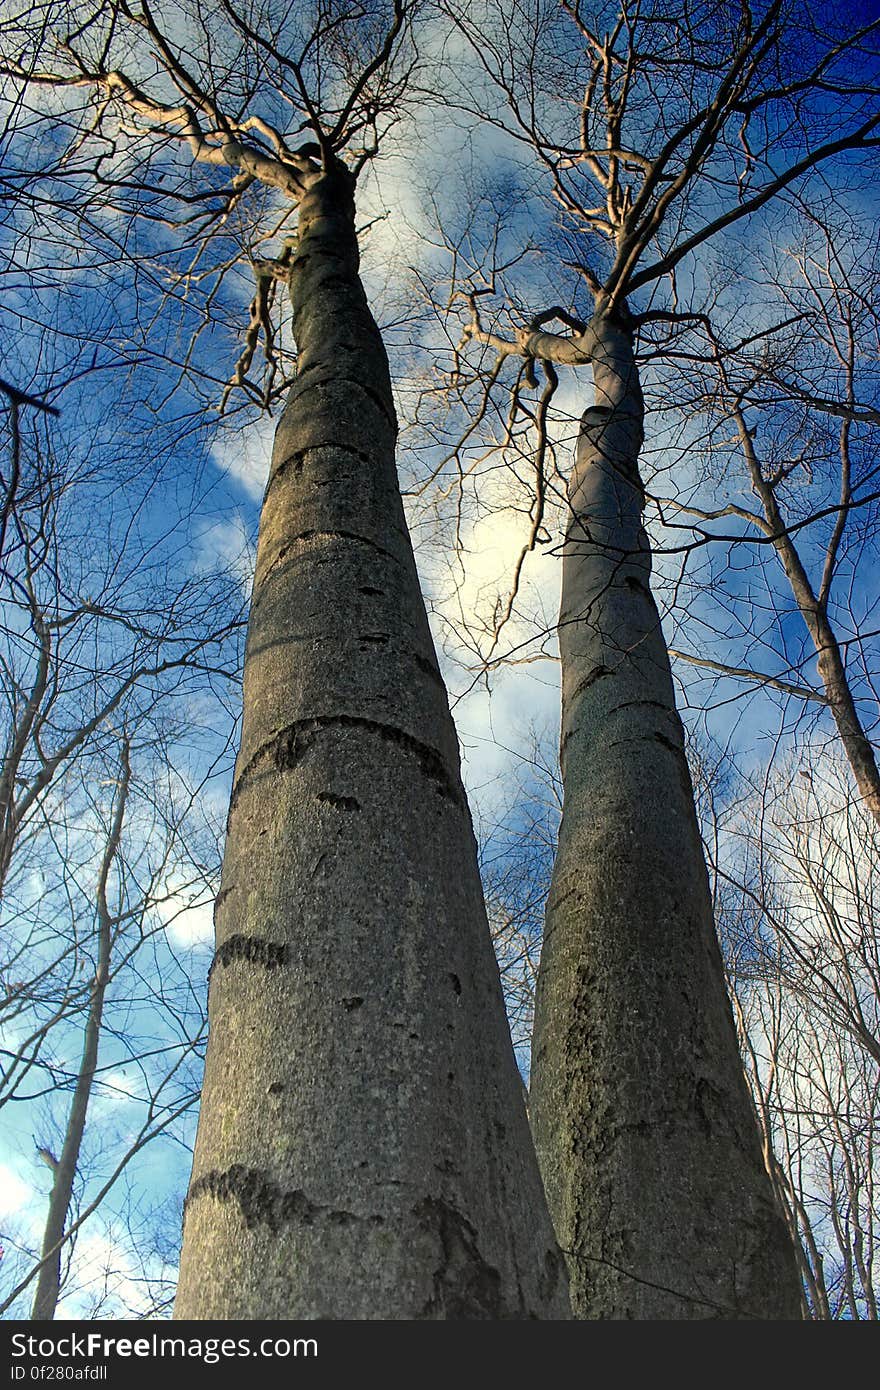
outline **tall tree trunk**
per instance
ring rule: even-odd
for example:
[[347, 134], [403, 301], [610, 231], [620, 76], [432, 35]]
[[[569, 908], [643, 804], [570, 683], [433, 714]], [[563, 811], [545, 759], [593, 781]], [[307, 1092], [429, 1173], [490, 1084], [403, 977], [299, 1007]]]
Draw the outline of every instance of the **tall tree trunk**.
[[210, 993], [210, 1036], [192, 1180], [188, 1195], [176, 1317], [208, 1319], [415, 1319], [569, 1317], [565, 1278], [532, 1149], [482, 901], [473, 834], [460, 777], [457, 739], [435, 658], [394, 469], [396, 426], [386, 354], [360, 284], [351, 182], [342, 171], [318, 177], [303, 199], [290, 283], [300, 366], [278, 432], [262, 518], [245, 668], [243, 732], [231, 804]]
[[643, 437], [643, 403], [629, 335], [611, 322], [594, 320], [596, 404], [585, 411], [569, 493], [571, 516], [565, 545], [559, 633], [563, 680], [562, 757], [564, 806], [538, 980], [530, 1112], [544, 1181], [560, 1244], [569, 1257], [574, 1315], [584, 1318], [799, 1318], [802, 1298], [790, 1237], [776, 1205], [742, 1068], [713, 921], [711, 898], [665, 643], [649, 583], [652, 556], [642, 524], [643, 494], [637, 460]]
[[123, 738], [120, 756], [120, 773], [112, 821], [99, 872], [96, 895], [97, 943], [95, 975], [92, 984], [83, 1037], [83, 1048], [60, 1155], [54, 1167], [54, 1178], [43, 1236], [40, 1265], [31, 1315], [33, 1320], [54, 1320], [60, 1292], [62, 1250], [89, 1107], [97, 1067], [104, 1002], [109, 979], [114, 920], [107, 899], [109, 875], [119, 849], [131, 777], [128, 739]]

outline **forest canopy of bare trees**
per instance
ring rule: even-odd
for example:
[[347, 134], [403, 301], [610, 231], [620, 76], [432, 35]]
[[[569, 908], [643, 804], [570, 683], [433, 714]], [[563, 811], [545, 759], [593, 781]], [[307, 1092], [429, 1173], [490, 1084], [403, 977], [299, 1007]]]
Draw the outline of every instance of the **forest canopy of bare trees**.
[[878, 547], [880, 23], [867, 0], [466, 0], [4, 0], [0, 7], [2, 289], [0, 743], [0, 1303], [6, 1319], [877, 1319], [880, 1047]]

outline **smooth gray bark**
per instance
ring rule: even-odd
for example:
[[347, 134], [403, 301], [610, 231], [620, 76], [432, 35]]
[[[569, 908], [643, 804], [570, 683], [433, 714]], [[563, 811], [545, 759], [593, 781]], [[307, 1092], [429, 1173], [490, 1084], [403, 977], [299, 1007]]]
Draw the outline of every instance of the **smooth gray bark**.
[[569, 489], [571, 514], [564, 551], [561, 615], [563, 812], [538, 980], [530, 1111], [545, 1186], [561, 1247], [569, 1257], [574, 1315], [583, 1318], [799, 1318], [801, 1297], [793, 1248], [766, 1172], [726, 991], [683, 738], [659, 616], [650, 588], [651, 554], [642, 524], [643, 492], [637, 465], [643, 434], [643, 404], [629, 335], [611, 323], [593, 321], [596, 404], [585, 411]]
[[430, 635], [395, 474], [396, 425], [386, 354], [360, 284], [351, 183], [342, 172], [318, 177], [301, 203], [299, 240], [289, 279], [300, 364], [278, 431], [262, 518], [245, 668], [243, 732], [230, 811], [210, 993], [210, 1037], [175, 1316], [204, 1319], [490, 1319], [570, 1316], [565, 1279], [532, 1148], [482, 901], [473, 833], [460, 777], [457, 740]]

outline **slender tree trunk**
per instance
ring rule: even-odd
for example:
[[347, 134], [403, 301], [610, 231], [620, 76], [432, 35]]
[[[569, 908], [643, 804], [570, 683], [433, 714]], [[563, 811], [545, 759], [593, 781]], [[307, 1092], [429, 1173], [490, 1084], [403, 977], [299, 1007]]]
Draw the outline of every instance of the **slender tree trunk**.
[[818, 672], [823, 684], [830, 709], [836, 723], [843, 747], [859, 792], [867, 809], [880, 828], [880, 775], [873, 746], [864, 730], [852, 693], [841, 648], [823, 605], [816, 601], [813, 609], [806, 601], [801, 610], [816, 647]]
[[596, 405], [586, 410], [569, 489], [571, 516], [564, 552], [560, 637], [563, 687], [562, 756], [564, 806], [538, 980], [530, 1112], [546, 1189], [560, 1244], [569, 1257], [574, 1315], [584, 1318], [799, 1318], [802, 1302], [793, 1249], [764, 1167], [757, 1125], [743, 1073], [714, 927], [710, 893], [666, 649], [650, 585], [651, 551], [642, 525], [643, 493], [637, 464], [644, 431], [642, 399], [629, 334], [608, 322], [594, 322]]
[[51, 632], [39, 613], [35, 597], [30, 589], [32, 623], [39, 645], [39, 653], [32, 686], [26, 703], [13, 721], [0, 772], [0, 899], [4, 892], [22, 819], [22, 807], [16, 803], [16, 780], [26, 751], [32, 739], [42, 703], [49, 683], [52, 648]]
[[107, 899], [107, 888], [110, 872], [119, 848], [130, 782], [129, 746], [123, 739], [120, 762], [120, 775], [110, 833], [102, 858], [96, 893], [97, 941], [96, 968], [86, 1017], [80, 1066], [69, 1111], [62, 1149], [56, 1164], [43, 1238], [40, 1265], [31, 1315], [33, 1320], [54, 1320], [60, 1290], [62, 1250], [97, 1064], [104, 1002], [110, 974], [113, 922]]
[[263, 511], [245, 669], [243, 731], [229, 820], [210, 994], [210, 1036], [175, 1315], [184, 1318], [490, 1319], [569, 1316], [564, 1269], [554, 1240], [529, 1135], [482, 901], [472, 829], [460, 777], [457, 741], [428, 626], [395, 475], [396, 426], [386, 355], [360, 283], [351, 186], [345, 174], [318, 177], [304, 198], [290, 283], [300, 367], [279, 427]]
[[[816, 651], [818, 673], [858, 790], [868, 811], [880, 827], [880, 775], [873, 746], [860, 719], [847, 674], [843, 654], [832, 624], [828, 619], [826, 585], [815, 591], [781, 512], [772, 483], [765, 478], [743, 411], [738, 407], [733, 411], [752, 487], [760, 499], [773, 545], [781, 562], [796, 602]], [[833, 553], [828, 562], [827, 588], [831, 585]]]

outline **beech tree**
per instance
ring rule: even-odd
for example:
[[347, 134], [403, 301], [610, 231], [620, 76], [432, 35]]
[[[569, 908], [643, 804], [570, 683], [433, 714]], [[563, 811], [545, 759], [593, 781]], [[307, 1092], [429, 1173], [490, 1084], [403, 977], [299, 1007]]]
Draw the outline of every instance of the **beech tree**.
[[[4, 73], [28, 93], [48, 90], [69, 106], [86, 95], [66, 150], [78, 179], [132, 205], [161, 187], [162, 211], [195, 205], [202, 246], [240, 218], [247, 199], [262, 213], [263, 254], [251, 257], [258, 279], [249, 335], [233, 381], [245, 377], [277, 285], [287, 291], [298, 360], [277, 432], [263, 507], [245, 660], [243, 724], [228, 823], [209, 1004], [210, 1035], [194, 1164], [187, 1205], [176, 1316], [207, 1318], [413, 1318], [566, 1316], [567, 1292], [529, 1137], [487, 926], [453, 726], [427, 623], [395, 474], [396, 420], [386, 353], [360, 281], [354, 198], [357, 177], [401, 112], [415, 55], [412, 4], [267, 6], [226, 2], [216, 10], [116, 1], [95, 6], [42, 5], [6, 22]], [[273, 356], [270, 325], [263, 357]]]
[[[877, 1320], [877, 1134], [878, 1099], [878, 943], [876, 929], [876, 826], [852, 787], [846, 760], [816, 729], [798, 747], [782, 736], [757, 760], [740, 735], [727, 748], [693, 730], [687, 745], [711, 885], [714, 911], [746, 1074], [757, 1112], [765, 1162], [794, 1241], [809, 1317], [816, 1320]], [[510, 949], [514, 931], [524, 936], [552, 858], [556, 826], [542, 810], [553, 811], [556, 780], [549, 732], [531, 745], [519, 771], [519, 798], [499, 824], [485, 827], [492, 916], [509, 969], [503, 975], [510, 1011], [528, 1033], [534, 1005], [534, 972], [528, 943], [516, 959]], [[729, 696], [734, 680], [715, 674], [716, 698]]]
[[568, 474], [559, 640], [562, 673], [562, 766], [564, 805], [538, 980], [530, 1114], [556, 1231], [569, 1259], [576, 1315], [584, 1317], [798, 1317], [801, 1303], [792, 1244], [767, 1176], [736, 1044], [666, 646], [650, 585], [651, 549], [642, 521], [646, 490], [638, 466], [646, 429], [639, 361], [697, 309], [708, 278], [699, 269], [709, 246], [801, 182], [814, 169], [849, 168], [847, 152], [870, 150], [880, 139], [873, 24], [848, 31], [845, 21], [818, 21], [785, 4], [594, 5], [562, 2], [508, 15], [495, 5], [445, 6], [473, 47], [496, 105], [454, 88], [451, 102], [478, 119], [488, 117], [542, 165], [561, 220], [551, 269], [568, 296], [507, 333], [492, 300], [505, 277], [461, 287], [468, 309], [464, 343], [482, 347], [490, 391], [515, 372], [507, 438], [539, 364], [545, 377], [541, 403], [527, 414], [538, 435], [529, 547], [539, 542], [550, 490], [542, 461], [558, 367], [591, 367], [595, 392], [582, 417], [574, 465]]

